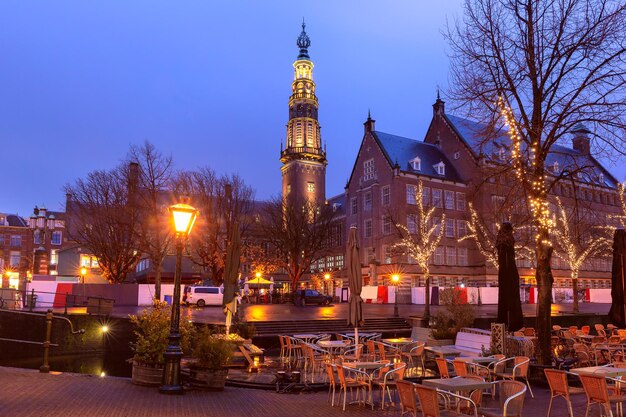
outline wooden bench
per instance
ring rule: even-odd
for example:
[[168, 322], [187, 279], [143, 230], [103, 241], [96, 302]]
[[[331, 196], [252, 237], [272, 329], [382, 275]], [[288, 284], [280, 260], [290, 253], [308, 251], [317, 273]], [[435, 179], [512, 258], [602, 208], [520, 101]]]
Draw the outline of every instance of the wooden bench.
[[491, 337], [491, 333], [485, 330], [469, 328], [462, 328], [457, 334], [454, 345], [445, 346], [454, 349], [460, 352], [462, 356], [474, 357], [482, 354], [483, 350], [488, 351], [490, 350]]

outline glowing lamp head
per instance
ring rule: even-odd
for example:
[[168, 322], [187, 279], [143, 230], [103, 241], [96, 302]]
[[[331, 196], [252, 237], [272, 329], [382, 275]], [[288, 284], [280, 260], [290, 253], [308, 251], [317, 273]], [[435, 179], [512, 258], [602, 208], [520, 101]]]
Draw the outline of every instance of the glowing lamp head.
[[82, 277], [83, 276], [87, 275], [87, 268], [83, 267], [80, 269], [80, 273]]
[[324, 275], [324, 279], [327, 280], [331, 279], [330, 278], [330, 274], [329, 273], [325, 273]]
[[393, 283], [395, 284], [399, 284], [398, 283], [400, 279], [399, 275], [397, 274], [393, 274], [391, 278]]
[[198, 211], [193, 207], [187, 204], [181, 203], [168, 207], [172, 217], [176, 234], [181, 236], [185, 236], [189, 235], [192, 229], [194, 224], [197, 217]]
[[107, 333], [109, 331], [109, 327], [107, 325], [103, 325], [101, 328], [101, 329], [103, 333]]
[[261, 277], [261, 273], [260, 272], [256, 272], [255, 275], [256, 278], [260, 278]]

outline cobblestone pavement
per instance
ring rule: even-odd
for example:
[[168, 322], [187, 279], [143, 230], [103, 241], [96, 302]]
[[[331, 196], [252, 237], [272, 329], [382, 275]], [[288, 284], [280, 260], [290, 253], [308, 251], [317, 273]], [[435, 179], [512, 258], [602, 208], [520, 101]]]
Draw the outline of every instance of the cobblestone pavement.
[[[0, 368], [0, 417], [100, 416], [105, 417], [138, 416], [183, 416], [187, 417], [198, 416], [260, 417], [375, 416], [400, 416], [399, 410], [373, 411], [360, 405], [349, 405], [344, 413], [339, 407], [332, 407], [327, 402], [327, 392], [293, 394], [278, 394], [272, 391], [233, 388], [227, 387], [224, 392], [209, 392], [191, 391], [182, 396], [170, 396], [159, 394], [157, 389], [135, 386], [127, 378], [104, 378], [75, 374], [41, 374], [36, 371], [13, 368]], [[535, 387], [535, 400], [527, 394], [523, 415], [530, 417], [546, 415], [549, 398], [549, 390]], [[584, 415], [586, 401], [584, 396], [575, 396], [573, 402], [575, 416]], [[565, 403], [561, 400], [556, 400], [551, 417], [567, 417]], [[594, 408], [589, 416], [599, 416], [598, 408]]]

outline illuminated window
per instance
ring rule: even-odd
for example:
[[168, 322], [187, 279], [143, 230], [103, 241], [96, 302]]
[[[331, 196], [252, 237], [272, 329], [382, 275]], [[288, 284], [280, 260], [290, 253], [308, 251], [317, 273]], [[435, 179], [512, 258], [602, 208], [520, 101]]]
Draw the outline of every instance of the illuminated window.
[[311, 192], [315, 192], [315, 184], [312, 182], [307, 182], [307, 191], [313, 193]]
[[296, 147], [300, 147], [303, 146], [303, 137], [302, 126], [301, 122], [297, 122], [296, 125], [296, 134], [295, 143]]
[[289, 184], [287, 184], [286, 191], [287, 195], [288, 194], [291, 192], [291, 185]]
[[308, 123], [307, 126], [307, 146], [309, 147], [313, 147], [315, 146], [314, 142], [313, 127], [312, 123]]
[[383, 259], [382, 263], [385, 264], [391, 264], [392, 260], [392, 253], [391, 246], [385, 245], [383, 245], [382, 250], [383, 255]]
[[91, 257], [88, 255], [80, 255], [80, 266], [83, 267], [91, 267]]
[[58, 250], [51, 250], [50, 255], [50, 263], [51, 265], [55, 265], [58, 264]]

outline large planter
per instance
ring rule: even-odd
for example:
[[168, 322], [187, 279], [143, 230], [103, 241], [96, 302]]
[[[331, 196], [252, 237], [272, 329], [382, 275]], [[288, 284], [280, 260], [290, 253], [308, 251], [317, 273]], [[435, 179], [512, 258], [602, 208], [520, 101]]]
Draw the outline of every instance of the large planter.
[[212, 370], [194, 367], [190, 367], [190, 382], [193, 387], [204, 390], [219, 391], [224, 390], [225, 384], [228, 374], [228, 368]]
[[428, 346], [438, 346], [453, 345], [455, 340], [451, 339], [436, 339], [428, 338], [426, 344]]
[[163, 367], [153, 367], [142, 364], [137, 362], [133, 362], [132, 371], [132, 377], [131, 382], [136, 385], [149, 386], [157, 386], [161, 385], [164, 371]]

